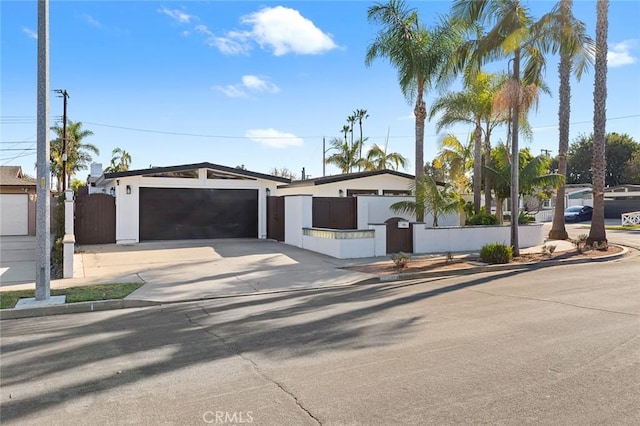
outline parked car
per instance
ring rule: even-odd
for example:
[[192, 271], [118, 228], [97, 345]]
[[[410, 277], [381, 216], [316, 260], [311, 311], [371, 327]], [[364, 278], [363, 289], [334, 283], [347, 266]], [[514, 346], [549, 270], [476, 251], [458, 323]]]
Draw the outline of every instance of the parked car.
[[578, 222], [592, 219], [593, 208], [589, 206], [572, 206], [567, 208], [564, 212], [564, 218], [566, 223], [570, 221], [574, 222]]

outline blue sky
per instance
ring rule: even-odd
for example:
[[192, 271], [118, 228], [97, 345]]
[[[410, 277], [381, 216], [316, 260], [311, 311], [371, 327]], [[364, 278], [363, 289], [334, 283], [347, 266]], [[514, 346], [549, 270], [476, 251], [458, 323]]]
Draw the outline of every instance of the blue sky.
[[[411, 104], [401, 95], [395, 70], [382, 58], [367, 68], [364, 63], [365, 51], [379, 29], [366, 21], [370, 1], [299, 1], [295, 2], [249, 1], [50, 1], [50, 88], [69, 91], [68, 118], [82, 123], [95, 134], [86, 140], [101, 149], [96, 161], [108, 166], [113, 148], [119, 147], [132, 154], [132, 169], [207, 161], [233, 167], [242, 164], [249, 170], [267, 173], [274, 168], [287, 168], [300, 176], [302, 167], [313, 177], [322, 176], [323, 138], [339, 137], [347, 116], [357, 109], [367, 109], [369, 116], [362, 125], [369, 144], [377, 143], [410, 159], [409, 174], [414, 171], [414, 123]], [[36, 145], [37, 1], [4, 1], [0, 1], [1, 60], [0, 165], [22, 165], [24, 172], [35, 175]], [[611, 0], [609, 14], [608, 131], [627, 133], [640, 142], [640, 47], [640, 2]], [[557, 155], [557, 58], [549, 58], [546, 79], [553, 95], [541, 95], [538, 109], [530, 114], [535, 139], [525, 144], [537, 155], [544, 148]], [[571, 139], [592, 131], [593, 70], [579, 82], [573, 82]], [[430, 25], [451, 6], [447, 1], [421, 1], [407, 3], [418, 9], [421, 20]], [[596, 2], [575, 0], [573, 13], [586, 23], [589, 34], [594, 37]], [[426, 123], [425, 161], [437, 155], [439, 138], [433, 123]], [[62, 99], [51, 95], [51, 126], [62, 116]], [[554, 2], [528, 1], [535, 17], [553, 8]], [[449, 131], [466, 140], [470, 129], [460, 125]], [[492, 71], [506, 69], [506, 63], [491, 64]], [[340, 173], [334, 166], [326, 166], [326, 174]], [[494, 135], [494, 144], [505, 136], [501, 130]], [[428, 106], [438, 93], [427, 94]], [[84, 180], [88, 171], [78, 175]]]

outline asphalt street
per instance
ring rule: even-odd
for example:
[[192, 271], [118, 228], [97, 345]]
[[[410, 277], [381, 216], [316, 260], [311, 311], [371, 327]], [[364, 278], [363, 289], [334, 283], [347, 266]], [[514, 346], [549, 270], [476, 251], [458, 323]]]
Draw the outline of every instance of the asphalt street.
[[178, 304], [159, 307], [1, 321], [0, 346], [2, 356], [0, 404], [1, 424], [59, 425], [94, 424], [221, 424], [243, 423], [285, 425], [324, 424], [640, 424], [640, 264], [640, 256], [635, 252], [617, 261], [531, 270], [494, 272], [470, 276], [376, 284]]

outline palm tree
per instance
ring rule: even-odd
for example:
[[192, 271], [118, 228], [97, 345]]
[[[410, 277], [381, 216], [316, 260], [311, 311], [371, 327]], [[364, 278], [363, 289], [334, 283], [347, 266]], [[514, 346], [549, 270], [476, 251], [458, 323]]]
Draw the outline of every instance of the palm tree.
[[345, 124], [345, 126], [344, 124], [341, 131], [344, 135], [344, 142], [347, 143], [348, 141], [348, 134], [350, 129], [349, 125]]
[[[424, 171], [424, 131], [427, 112], [424, 96], [428, 88], [446, 80], [445, 65], [453, 49], [455, 42], [455, 34], [449, 25], [441, 25], [431, 32], [419, 21], [416, 9], [407, 9], [403, 0], [390, 0], [387, 4], [376, 4], [368, 8], [368, 21], [383, 26], [366, 52], [365, 63], [369, 67], [375, 58], [386, 58], [398, 71], [398, 80], [404, 96], [410, 102], [415, 101], [414, 109], [415, 123], [415, 175], [416, 185], [423, 181]], [[418, 211], [416, 218], [419, 222], [423, 221], [422, 211]]]
[[347, 117], [347, 122], [349, 127], [349, 131], [351, 135], [350, 142], [351, 145], [355, 144], [354, 143], [354, 134], [353, 136], [355, 121], [356, 123], [356, 118], [355, 114], [354, 114]]
[[[551, 13], [552, 17], [559, 16], [556, 28], [557, 37], [563, 40], [560, 49], [560, 61], [558, 69], [559, 79], [559, 139], [558, 162], [558, 174], [567, 177], [567, 156], [569, 145], [570, 102], [571, 94], [570, 77], [573, 69], [577, 78], [581, 78], [582, 74], [593, 61], [593, 41], [586, 35], [584, 23], [576, 19], [572, 14], [572, 0], [561, 0]], [[552, 227], [549, 233], [549, 239], [568, 239], [568, 234], [565, 227], [564, 215], [565, 205], [565, 184], [562, 184], [557, 190]]]
[[466, 191], [468, 186], [468, 173], [474, 166], [473, 152], [474, 144], [472, 139], [467, 145], [462, 144], [454, 135], [447, 135], [440, 143], [440, 150], [435, 159], [435, 164], [437, 168], [442, 168], [443, 164], [449, 173], [449, 178], [456, 187], [459, 192]]
[[418, 183], [412, 182], [410, 189], [415, 195], [415, 201], [402, 201], [394, 203], [390, 207], [395, 213], [402, 214], [422, 215], [431, 214], [433, 218], [433, 227], [438, 227], [438, 218], [448, 214], [461, 211], [464, 204], [463, 200], [453, 185], [449, 183], [445, 183], [440, 187], [431, 176], [424, 174]]
[[[441, 114], [437, 122], [437, 131], [455, 124], [464, 123], [474, 126], [473, 177], [474, 210], [477, 215], [480, 211], [482, 184], [481, 179], [483, 144], [482, 136], [484, 132], [484, 157], [487, 162], [490, 155], [490, 136], [494, 128], [505, 122], [508, 115], [492, 111], [493, 100], [505, 78], [492, 74], [480, 72], [468, 76], [465, 90], [460, 92], [449, 92], [435, 100], [430, 111], [429, 120], [433, 119], [437, 114]], [[490, 207], [491, 201], [491, 190], [486, 180], [485, 187], [485, 205]]]
[[105, 171], [110, 173], [117, 172], [128, 171], [132, 160], [130, 154], [120, 148], [115, 148], [112, 152], [112, 157], [110, 166], [105, 169]]
[[334, 165], [340, 169], [342, 173], [349, 173], [353, 171], [353, 168], [362, 164], [362, 160], [358, 156], [361, 142], [359, 141], [352, 145], [347, 142], [349, 141], [343, 141], [338, 138], [332, 138], [330, 142], [331, 148], [329, 148], [338, 151], [325, 160], [325, 163]]
[[[367, 110], [361, 109], [356, 109], [356, 111], [354, 111], [354, 115], [357, 120], [359, 125], [360, 135], [360, 141], [364, 141], [363, 136], [363, 130], [362, 121], [370, 116], [367, 114]], [[359, 157], [362, 157], [362, 145], [361, 143], [360, 148]]]
[[[66, 175], [69, 182], [74, 174], [80, 170], [86, 169], [92, 160], [91, 153], [99, 156], [99, 150], [95, 145], [82, 143], [83, 139], [94, 134], [89, 130], [82, 129], [82, 123], [69, 120], [66, 127]], [[57, 178], [57, 190], [60, 191], [62, 186], [63, 154], [63, 130], [61, 126], [57, 125], [50, 128], [55, 132], [56, 138], [51, 141], [50, 150], [51, 173]]]
[[368, 151], [364, 164], [364, 170], [382, 170], [386, 169], [397, 170], [401, 167], [406, 169], [407, 159], [403, 156], [396, 152], [387, 153], [387, 143], [383, 148], [376, 144], [374, 144]]
[[608, 48], [607, 44], [608, 28], [608, 0], [597, 0], [596, 45], [594, 95], [594, 115], [593, 158], [592, 162], [593, 176], [593, 212], [590, 230], [586, 243], [592, 246], [599, 245], [607, 242], [604, 220], [604, 193], [606, 162], [605, 157], [606, 134], [607, 64], [607, 56]]
[[[456, 0], [452, 8], [455, 19], [470, 24], [488, 24], [492, 26], [482, 38], [465, 42], [461, 48], [462, 67], [468, 61], [481, 63], [504, 57], [511, 57], [512, 72], [510, 80], [504, 90], [510, 99], [511, 123], [511, 155], [513, 166], [511, 173], [511, 190], [512, 210], [517, 209], [519, 202], [518, 162], [519, 158], [519, 127], [521, 116], [521, 102], [527, 95], [522, 93], [522, 87], [541, 87], [541, 77], [545, 64], [544, 54], [557, 44], [549, 30], [549, 19], [534, 22], [528, 10], [522, 5], [520, 0]], [[519, 256], [518, 229], [516, 221], [511, 221], [511, 242], [514, 256]], [[524, 60], [524, 69], [521, 74], [521, 65]]]

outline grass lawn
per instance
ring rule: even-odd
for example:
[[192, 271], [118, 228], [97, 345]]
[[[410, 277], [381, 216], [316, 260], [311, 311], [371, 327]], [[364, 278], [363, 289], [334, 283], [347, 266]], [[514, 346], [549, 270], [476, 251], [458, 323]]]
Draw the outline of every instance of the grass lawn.
[[[624, 231], [633, 230], [640, 230], [640, 225], [629, 225], [625, 226], [617, 225], [607, 225], [606, 224], [605, 229], [610, 230], [620, 230]], [[586, 229], [590, 229], [590, 225], [583, 225], [585, 226], [581, 226], [581, 228]]]
[[[115, 283], [111, 284], [104, 284], [65, 288], [63, 289], [51, 289], [51, 296], [66, 295], [66, 303], [117, 299], [121, 299], [125, 297], [135, 290], [143, 285], [143, 283]], [[35, 289], [29, 290], [4, 291], [0, 292], [0, 309], [13, 308], [19, 299], [24, 298], [31, 298], [35, 297]]]

